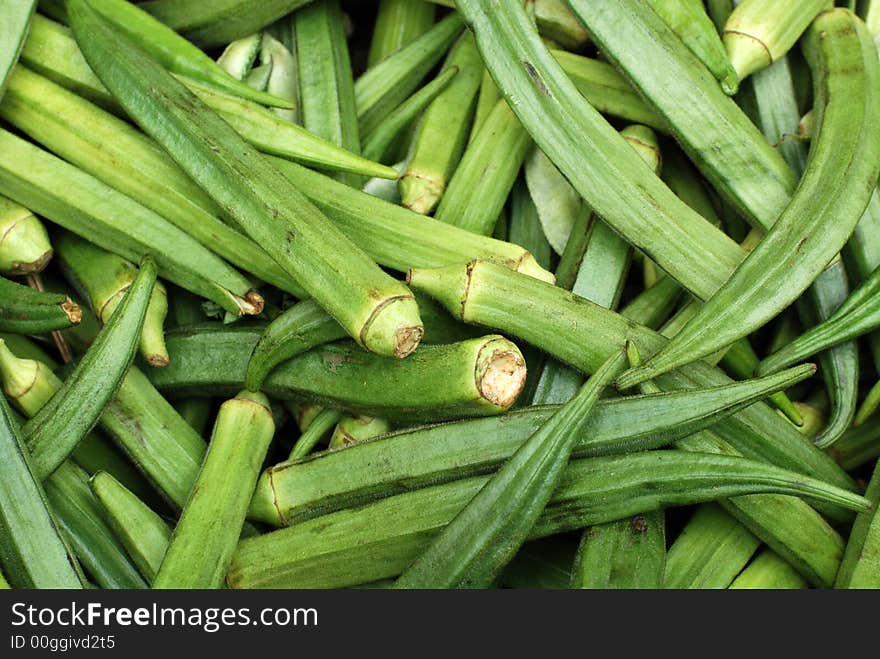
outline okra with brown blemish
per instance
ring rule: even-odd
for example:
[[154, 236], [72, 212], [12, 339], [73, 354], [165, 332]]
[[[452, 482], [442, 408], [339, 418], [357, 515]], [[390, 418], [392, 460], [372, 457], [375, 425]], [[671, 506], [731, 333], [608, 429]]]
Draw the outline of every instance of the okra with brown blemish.
[[435, 98], [424, 112], [414, 137], [408, 164], [399, 181], [401, 204], [420, 214], [428, 214], [435, 208], [458, 166], [467, 140], [483, 72], [482, 62], [472, 35], [467, 31], [454, 45], [444, 64], [444, 69], [457, 67], [458, 72], [448, 87]]
[[[90, 301], [91, 306], [101, 324], [106, 324], [117, 309], [138, 274], [138, 270], [135, 265], [116, 255], [106, 251], [68, 232], [61, 232], [56, 235], [56, 248], [66, 275], [77, 290]], [[164, 286], [157, 281], [151, 294], [140, 336], [140, 353], [151, 367], [167, 367], [168, 357], [164, 342], [164, 324], [168, 309], [167, 293]]]
[[0, 277], [0, 331], [28, 334], [36, 334], [68, 328], [81, 322], [81, 308], [66, 295], [38, 291], [10, 280]]
[[[496, 468], [551, 416], [556, 407], [536, 406], [511, 412], [500, 418], [478, 419], [403, 430], [355, 446], [342, 453], [330, 452], [312, 456], [306, 460], [292, 460], [270, 467], [260, 479], [251, 507], [251, 518], [275, 525], [296, 523], [313, 516], [372, 501], [398, 492], [489, 472]], [[647, 396], [600, 400], [590, 420], [578, 439], [573, 454], [577, 457], [591, 457], [659, 447], [709, 427], [764, 397], [770, 391], [807, 376], [809, 368], [791, 372], [791, 378], [731, 384], [723, 387]], [[382, 464], [382, 469], [367, 468], [371, 464]]]
[[[45, 228], [38, 218], [30, 211], [0, 194], [0, 273], [7, 275], [26, 275], [42, 271], [48, 263], [54, 253]], [[4, 104], [8, 104], [8, 99]]]

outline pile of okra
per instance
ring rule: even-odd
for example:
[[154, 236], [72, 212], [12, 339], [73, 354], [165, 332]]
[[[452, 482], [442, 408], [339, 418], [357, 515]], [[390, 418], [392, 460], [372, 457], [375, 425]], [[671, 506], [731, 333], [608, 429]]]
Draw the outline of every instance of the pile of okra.
[[15, 588], [745, 588], [880, 588], [880, 58], [880, 0], [434, 0], [0, 0], [0, 586]]

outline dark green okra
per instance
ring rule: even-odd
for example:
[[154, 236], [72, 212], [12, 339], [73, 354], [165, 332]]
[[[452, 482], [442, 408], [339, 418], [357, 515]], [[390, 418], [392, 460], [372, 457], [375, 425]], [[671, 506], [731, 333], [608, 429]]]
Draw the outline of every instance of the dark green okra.
[[200, 0], [150, 0], [140, 5], [143, 9], [174, 30], [182, 33], [191, 41], [204, 48], [226, 45], [230, 42], [253, 33], [281, 18], [301, 6], [307, 4], [310, 0], [213, 0], [209, 3], [205, 3]]
[[169, 542], [168, 547], [152, 585], [156, 589], [179, 588], [221, 588], [228, 564], [239, 538], [252, 492], [275, 429], [268, 399], [260, 393], [243, 392], [221, 405], [206, 455], [191, 493]]
[[[495, 334], [447, 345], [425, 345], [409, 360], [389, 360], [364, 351], [349, 341], [320, 346], [280, 365], [265, 379], [262, 390], [274, 398], [298, 400], [367, 415], [408, 422], [452, 419], [467, 416], [495, 415], [507, 410], [520, 393], [526, 374], [522, 356], [514, 344]], [[254, 328], [228, 328], [214, 324], [193, 329], [170, 332], [167, 336], [171, 365], [148, 374], [156, 387], [172, 394], [200, 395], [227, 394], [241, 389], [245, 380], [248, 359], [261, 334]]]
[[148, 256], [140, 263], [140, 270], [117, 310], [57, 393], [21, 430], [31, 452], [33, 470], [42, 478], [52, 473], [71, 454], [82, 439], [97, 423], [102, 411], [112, 397], [133, 360], [144, 319], [156, 278], [156, 266]]
[[[293, 16], [298, 73], [300, 105], [298, 109], [304, 127], [310, 132], [355, 154], [361, 153], [354, 93], [354, 83], [343, 21], [343, 13], [338, 0], [315, 0], [296, 12]], [[336, 177], [345, 182], [356, 185], [360, 177], [349, 174], [337, 174]]]
[[582, 430], [602, 392], [626, 363], [622, 352], [609, 358], [571, 400], [560, 408], [533, 434], [528, 438], [406, 570], [395, 583], [395, 588], [487, 588], [516, 553], [550, 500], [568, 462], [578, 434]]
[[91, 489], [102, 506], [107, 522], [145, 580], [149, 583], [153, 581], [166, 551], [171, 534], [171, 530], [164, 520], [107, 472], [97, 472], [90, 479]]
[[0, 472], [0, 509], [3, 513], [0, 517], [0, 562], [5, 576], [14, 588], [82, 588], [79, 570], [60, 534], [58, 525], [48, 507], [45, 494], [39, 479], [35, 477], [30, 467], [25, 446], [20, 437], [17, 425], [4, 397], [0, 395]]
[[[45, 228], [38, 218], [30, 211], [0, 194], [0, 273], [7, 275], [27, 275], [42, 271], [50, 260], [53, 254], [52, 246]], [[7, 99], [0, 108], [9, 104]]]
[[331, 409], [321, 409], [307, 425], [301, 429], [301, 434], [294, 445], [289, 457], [289, 461], [304, 457], [313, 451], [316, 445], [329, 434], [336, 424], [342, 419], [343, 415], [339, 410]]
[[807, 587], [807, 583], [793, 568], [770, 549], [763, 549], [736, 578], [730, 585], [729, 589], [801, 589]]
[[[107, 324], [117, 309], [138, 274], [137, 266], [112, 253], [108, 252], [68, 232], [61, 232], [56, 238], [56, 246], [61, 263], [68, 278], [81, 294], [89, 300], [93, 310], [102, 324]], [[158, 280], [153, 287], [140, 335], [140, 353], [150, 366], [159, 367], [168, 366], [168, 357], [164, 342], [164, 324], [168, 309], [167, 292]]]
[[372, 34], [367, 62], [368, 67], [372, 66], [406, 46], [426, 32], [434, 24], [435, 9], [429, 2], [413, 2], [409, 0], [380, 0], [377, 15]]
[[[448, 525], [486, 483], [489, 477], [475, 477], [394, 496], [365, 506], [343, 510], [240, 542], [231, 564], [226, 580], [232, 588], [338, 587], [396, 576]], [[837, 504], [863, 510], [868, 504], [863, 498], [818, 481], [744, 458], [673, 451], [650, 451], [620, 456], [570, 461], [546, 509], [528, 535], [533, 539], [628, 517], [644, 511], [757, 492], [774, 492], [832, 499]]]
[[126, 109], [219, 204], [225, 207], [250, 237], [256, 241], [363, 346], [380, 354], [404, 358], [417, 347], [423, 333], [416, 304], [407, 288], [384, 272], [321, 213], [309, 200], [266, 160], [242, 140], [227, 124], [122, 35], [114, 34], [109, 25], [82, 0], [69, 0], [67, 4], [74, 31], [88, 61]]
[[[861, 22], [846, 10], [835, 10], [822, 14], [812, 26], [804, 49], [813, 71], [819, 133], [812, 145], [810, 158], [798, 191], [767, 235], [725, 284], [674, 339], [646, 364], [623, 375], [616, 384], [624, 388], [709, 354], [752, 332], [783, 310], [807, 288], [845, 244], [867, 204], [880, 171], [880, 143], [868, 137], [880, 128], [880, 66], [872, 40]], [[787, 282], [783, 288], [774, 285], [781, 280]]]
[[459, 164], [469, 133], [483, 72], [482, 63], [472, 35], [466, 31], [452, 48], [444, 64], [444, 69], [456, 67], [458, 72], [449, 86], [434, 99], [424, 112], [413, 140], [407, 166], [398, 182], [402, 205], [420, 214], [428, 214], [436, 207]]
[[[366, 503], [396, 493], [460, 478], [486, 473], [496, 468], [507, 458], [553, 414], [555, 407], [535, 406], [511, 412], [499, 418], [470, 420], [400, 431], [374, 441], [365, 442], [340, 453], [328, 452], [300, 461], [288, 461], [269, 468], [262, 476], [255, 492], [250, 513], [254, 519], [275, 525], [297, 523], [312, 516]], [[573, 452], [576, 457], [590, 457], [659, 447], [709, 427], [764, 397], [771, 391], [808, 374], [809, 368], [791, 372], [791, 380], [782, 379], [734, 383], [723, 387], [599, 401]], [[383, 465], [379, 470], [368, 465]]]
[[22, 334], [36, 334], [68, 328], [81, 322], [81, 308], [66, 295], [38, 291], [10, 280], [0, 277], [0, 331]]
[[760, 541], [722, 508], [713, 504], [703, 504], [696, 511], [670, 548], [667, 557], [664, 587], [670, 589], [719, 589], [728, 587], [749, 561], [760, 545]]
[[453, 12], [438, 22], [420, 37], [384, 60], [371, 67], [355, 81], [355, 95], [360, 133], [366, 135], [370, 133], [417, 88], [424, 77], [440, 60], [464, 28], [460, 15]]

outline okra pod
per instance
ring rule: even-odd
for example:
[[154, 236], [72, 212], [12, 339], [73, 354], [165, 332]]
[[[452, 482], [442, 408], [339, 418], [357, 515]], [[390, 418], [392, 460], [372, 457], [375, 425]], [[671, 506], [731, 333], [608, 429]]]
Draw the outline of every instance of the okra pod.
[[[256, 241], [363, 346], [380, 354], [404, 358], [416, 348], [423, 332], [416, 304], [406, 286], [387, 275], [336, 227], [271, 164], [244, 142], [231, 128], [124, 37], [115, 33], [83, 0], [69, 0], [68, 7], [74, 29], [85, 55], [110, 89], [116, 91], [123, 105], [194, 179], [235, 218], [249, 236]], [[142, 95], [151, 89], [162, 89], [164, 94]]]
[[366, 135], [370, 133], [417, 88], [423, 78], [440, 60], [462, 31], [463, 25], [460, 14], [453, 12], [438, 22], [420, 37], [366, 71], [355, 82], [355, 94], [360, 134]]
[[780, 0], [771, 4], [758, 0], [744, 0], [737, 5], [724, 24], [723, 40], [731, 62], [740, 80], [755, 72], [767, 67], [788, 52], [820, 12], [833, 6], [831, 0]]
[[8, 275], [26, 275], [42, 271], [54, 254], [46, 229], [36, 216], [27, 209], [0, 194], [0, 273]]
[[238, 315], [260, 313], [263, 302], [262, 297], [251, 289], [251, 283], [200, 244], [159, 216], [87, 174], [6, 131], [0, 130], [0, 186], [6, 194], [67, 229], [106, 249], [132, 261], [137, 261], [148, 253], [156, 259], [164, 278], [213, 301], [231, 313]]
[[30, 450], [32, 468], [39, 477], [44, 478], [53, 472], [73, 452], [80, 441], [96, 424], [102, 411], [112, 397], [133, 360], [147, 308], [156, 279], [156, 266], [148, 256], [140, 263], [140, 271], [128, 290], [117, 311], [109, 321], [58, 392], [23, 427], [22, 434]]
[[173, 531], [168, 547], [153, 583], [153, 588], [217, 588], [221, 586], [241, 531], [252, 492], [275, 429], [268, 399], [260, 393], [243, 392], [221, 405], [206, 455], [190, 496]]
[[45, 492], [30, 467], [26, 449], [5, 398], [0, 395], [0, 473], [0, 511], [0, 562], [5, 576], [14, 588], [82, 588], [79, 570], [60, 534], [58, 525], [48, 507]]
[[[475, 477], [394, 496], [358, 508], [343, 510], [241, 542], [230, 564], [227, 581], [232, 588], [340, 587], [399, 575], [448, 523], [457, 515], [487, 482], [488, 477]], [[862, 510], [868, 503], [862, 498], [807, 477], [743, 458], [672, 451], [650, 451], [622, 456], [577, 460], [570, 462], [548, 505], [528, 536], [533, 539], [628, 517], [645, 511], [756, 492], [782, 492], [788, 494], [827, 497], [837, 503]], [[370, 552], [362, 551], [368, 544]]]
[[[138, 274], [138, 268], [131, 263], [68, 232], [63, 232], [56, 238], [56, 245], [62, 265], [71, 282], [89, 301], [98, 319], [105, 325], [116, 311]], [[164, 323], [168, 308], [167, 293], [164, 286], [158, 280], [153, 288], [144, 318], [140, 339], [140, 353], [151, 367], [164, 367], [169, 363], [164, 341]]]
[[439, 75], [402, 103], [368, 134], [363, 136], [363, 156], [378, 163], [384, 161], [387, 152], [394, 141], [405, 127], [411, 124], [416, 117], [441, 93], [445, 90], [458, 71], [457, 66], [443, 70]]
[[233, 41], [227, 45], [216, 62], [220, 67], [233, 77], [239, 80], [243, 80], [252, 68], [260, 51], [263, 39], [263, 34], [258, 32]]
[[571, 229], [578, 220], [584, 204], [578, 193], [541, 149], [534, 148], [526, 161], [524, 169], [525, 179], [530, 195], [535, 206], [546, 238], [557, 254], [563, 253], [571, 233]]
[[444, 69], [456, 67], [458, 72], [448, 87], [435, 98], [425, 111], [419, 123], [408, 164], [399, 181], [401, 204], [420, 214], [429, 214], [435, 207], [443, 195], [449, 180], [455, 172], [467, 141], [483, 70], [482, 64], [473, 36], [467, 31], [453, 47], [444, 65]]
[[843, 468], [850, 471], [863, 465], [880, 456], [880, 424], [865, 424], [861, 426], [852, 428], [845, 433], [840, 440], [827, 450]]
[[99, 503], [89, 487], [87, 473], [71, 461], [66, 461], [45, 481], [46, 495], [59, 525], [65, 534], [77, 557], [91, 578], [100, 588], [115, 589], [147, 588], [147, 584], [141, 576], [105, 520]]
[[372, 35], [367, 62], [369, 68], [406, 46], [426, 32], [434, 24], [435, 8], [428, 2], [413, 2], [409, 0], [380, 0], [377, 16]]
[[340, 419], [333, 431], [329, 445], [330, 449], [349, 447], [366, 440], [385, 434], [391, 429], [388, 421], [384, 419], [366, 416], [348, 416]]
[[[287, 47], [284, 43], [267, 32], [263, 35], [260, 58], [267, 65], [271, 65], [271, 70], [267, 84], [266, 91], [276, 96], [288, 99], [294, 107], [293, 109], [271, 108], [271, 112], [281, 118], [295, 124], [301, 123], [301, 102], [299, 88], [299, 76], [296, 57]], [[290, 25], [289, 39], [293, 48], [293, 29]], [[284, 25], [290, 24], [285, 20]]]
[[[806, 289], [844, 245], [861, 217], [880, 173], [880, 144], [866, 136], [875, 134], [880, 127], [880, 66], [873, 43], [861, 22], [847, 10], [835, 10], [822, 14], [811, 27], [805, 51], [814, 72], [819, 131], [811, 150], [811, 156], [798, 191], [767, 235], [723, 286], [665, 349], [642, 366], [623, 375], [616, 384], [624, 388], [709, 354], [752, 332], [784, 309]], [[785, 280], [786, 286], [781, 290], [773, 283]], [[729, 307], [734, 299], [736, 310]]]
[[793, 568], [770, 549], [764, 549], [751, 562], [734, 580], [730, 585], [729, 589], [801, 589], [807, 587], [807, 583]]
[[304, 457], [309, 454], [320, 441], [326, 437], [343, 416], [341, 411], [333, 409], [320, 409], [314, 417], [307, 425], [303, 424], [301, 435], [297, 440], [288, 458], [292, 460]]
[[[372, 416], [404, 421], [437, 420], [498, 414], [508, 409], [517, 398], [525, 380], [526, 370], [521, 354], [515, 345], [499, 336], [491, 335], [448, 345], [423, 346], [415, 359], [390, 361], [362, 350], [349, 341], [321, 346], [279, 365], [265, 380], [262, 390], [273, 398], [293, 399]], [[197, 331], [172, 331], [167, 336], [171, 365], [148, 374], [159, 390], [202, 396], [239, 390], [245, 380], [248, 359], [260, 334], [252, 328], [228, 329], [215, 326], [201, 326]], [[426, 376], [429, 372], [431, 384], [426, 386]]]
[[79, 323], [82, 317], [82, 311], [78, 305], [65, 295], [37, 291], [7, 279], [0, 277], [0, 331], [28, 334], [36, 334], [68, 328]]
[[760, 541], [718, 505], [703, 504], [696, 511], [668, 551], [664, 581], [664, 589], [719, 589], [729, 587], [759, 547]]
[[850, 533], [843, 559], [834, 584], [836, 588], [870, 588], [875, 589], [880, 587], [880, 515], [877, 511], [880, 503], [880, 466], [876, 466], [864, 496], [872, 503], [872, 508], [858, 515]]
[[403, 573], [395, 584], [395, 588], [487, 588], [520, 547], [550, 500], [568, 462], [578, 433], [582, 430], [603, 390], [626, 364], [623, 352], [610, 357], [571, 400], [560, 408], [533, 434], [528, 438], [419, 556]]
[[213, 0], [207, 4], [198, 0], [151, 0], [141, 4], [142, 8], [175, 31], [183, 32], [187, 39], [205, 48], [223, 45], [257, 31], [270, 24], [301, 6], [307, 4], [310, 0]]
[[505, 242], [477, 235], [418, 214], [401, 207], [356, 190], [297, 164], [278, 159], [272, 161], [292, 183], [304, 191], [332, 220], [344, 233], [354, 240], [381, 265], [404, 272], [411, 267], [428, 267], [458, 263], [473, 258], [480, 258], [495, 262], [546, 281], [552, 281], [554, 276], [537, 264], [533, 256], [521, 247]]
[[105, 472], [97, 472], [90, 479], [91, 489], [102, 506], [107, 522], [145, 580], [149, 583], [153, 581], [166, 551], [171, 534], [171, 530], [163, 519], [153, 511], [134, 494], [109, 474]]
[[[500, 99], [471, 143], [467, 146], [446, 190], [442, 195], [434, 216], [437, 220], [448, 223], [478, 234], [490, 235], [512, 187], [532, 142], [529, 136], [505, 101]], [[499, 158], [498, 153], [504, 153], [505, 157]]]
[[[305, 129], [334, 144], [356, 154], [360, 154], [360, 143], [354, 94], [354, 84], [346, 39], [343, 24], [343, 14], [338, 0], [315, 0], [296, 12], [293, 17], [297, 58], [300, 106], [299, 111]], [[336, 175], [341, 180], [350, 184], [356, 184], [359, 177], [348, 174]]]
[[[604, 3], [601, 8], [593, 6], [588, 0], [572, 0], [571, 5], [605, 55], [622, 70], [631, 82], [657, 110], [681, 145], [717, 191], [754, 225], [767, 229], [772, 226], [789, 201], [797, 180], [778, 152], [769, 145], [748, 118], [722, 90], [709, 72], [646, 2], [624, 3]], [[639, 43], [639, 49], [632, 48], [633, 43]]]
[[[251, 518], [274, 525], [296, 524], [312, 516], [367, 503], [394, 493], [486, 473], [496, 468], [547, 420], [556, 408], [551, 406], [537, 406], [511, 412], [501, 418], [468, 420], [395, 432], [376, 441], [365, 442], [340, 453], [332, 452], [313, 456], [306, 460], [284, 462], [269, 468], [260, 479], [251, 506]], [[659, 447], [714, 425], [722, 419], [750, 405], [787, 382], [781, 379], [729, 384], [723, 387], [599, 401], [572, 453], [577, 457], [591, 457]], [[789, 382], [806, 376], [809, 370], [792, 371]], [[368, 468], [376, 464], [383, 465], [382, 469]]]
[[17, 0], [12, 2], [4, 2], [0, 7], [0, 22], [3, 26], [3, 32], [0, 36], [0, 99], [2, 99], [9, 76], [16, 65], [29, 31], [29, 27], [36, 7], [36, 0]]
[[647, 0], [650, 6], [708, 69], [719, 82], [725, 93], [732, 96], [737, 93], [739, 82], [736, 71], [732, 65], [719, 35], [700, 0]]

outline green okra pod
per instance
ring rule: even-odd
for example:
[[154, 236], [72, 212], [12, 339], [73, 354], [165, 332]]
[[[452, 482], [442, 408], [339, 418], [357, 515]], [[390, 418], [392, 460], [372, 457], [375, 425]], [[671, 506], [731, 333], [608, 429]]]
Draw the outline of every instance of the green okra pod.
[[546, 238], [556, 253], [562, 254], [570, 236], [572, 228], [579, 218], [584, 205], [579, 195], [566, 178], [540, 149], [534, 148], [525, 162], [524, 175], [528, 190], [535, 207]]
[[[100, 0], [89, 5], [107, 21], [170, 71], [202, 81], [228, 93], [240, 96], [266, 105], [283, 108], [292, 107], [289, 101], [254, 89], [231, 76], [214, 62], [209, 56], [173, 30], [138, 7], [124, 0]], [[70, 4], [65, 1], [65, 8], [71, 23], [75, 22]]]
[[243, 81], [253, 66], [260, 51], [263, 39], [263, 34], [258, 32], [233, 41], [227, 45], [217, 61], [219, 66], [236, 79]]
[[760, 541], [722, 508], [713, 504], [703, 504], [696, 511], [668, 551], [664, 581], [664, 589], [719, 589], [729, 587], [759, 547]]
[[880, 456], [880, 424], [864, 424], [857, 427], [852, 428], [845, 433], [840, 440], [830, 447], [828, 451], [843, 468], [850, 471], [863, 465]]
[[[441, 198], [435, 213], [436, 219], [482, 235], [490, 235], [512, 187], [532, 142], [529, 136], [505, 101], [500, 99], [486, 119], [478, 133], [467, 147]], [[502, 158], [498, 157], [499, 152], [506, 155]]]
[[[584, 22], [602, 52], [624, 72], [632, 83], [660, 113], [676, 138], [713, 186], [749, 221], [765, 229], [771, 227], [787, 204], [797, 181], [777, 151], [768, 144], [747, 117], [721, 89], [714, 78], [646, 2], [622, 3], [604, 3], [601, 8], [593, 6], [586, 0], [573, 0], [571, 4], [574, 11]], [[632, 48], [632, 43], [638, 43], [640, 48]]]
[[[275, 525], [293, 524], [313, 516], [373, 501], [393, 493], [485, 473], [496, 468], [506, 459], [551, 416], [555, 407], [539, 406], [513, 411], [500, 418], [478, 419], [398, 431], [375, 441], [365, 442], [340, 453], [324, 453], [302, 461], [288, 461], [269, 468], [260, 479], [251, 507], [251, 518]], [[604, 400], [600, 400], [578, 440], [572, 454], [578, 457], [589, 457], [658, 447], [717, 424], [720, 420], [752, 404], [771, 391], [808, 375], [810, 368], [791, 372], [791, 378], [737, 383], [715, 388]], [[382, 469], [368, 468], [372, 464], [382, 464]]]
[[603, 390], [625, 365], [624, 354], [620, 353], [609, 358], [571, 400], [556, 411], [550, 419], [528, 438], [407, 569], [395, 583], [395, 588], [487, 588], [520, 547], [543, 511], [560, 481], [571, 454], [577, 434], [582, 430]]
[[71, 461], [65, 461], [45, 482], [46, 494], [53, 512], [82, 566], [99, 587], [109, 589], [123, 589], [146, 588], [146, 584], [122, 546], [105, 520], [101, 506], [89, 487], [89, 475]]
[[838, 588], [880, 588], [880, 515], [877, 511], [880, 503], [880, 466], [876, 466], [864, 496], [872, 502], [872, 508], [858, 515], [850, 533], [842, 561], [834, 585]]
[[[118, 35], [82, 0], [71, 0], [67, 4], [74, 29], [88, 61], [139, 122], [202, 187], [232, 215], [250, 237], [256, 241], [363, 346], [380, 354], [404, 358], [416, 348], [423, 332], [416, 304], [406, 286], [387, 275], [334, 225], [270, 163], [238, 137], [234, 131], [125, 37]], [[163, 94], [142, 95], [148, 90], [163, 89]]]
[[48, 507], [45, 494], [39, 480], [30, 468], [26, 449], [5, 398], [0, 395], [0, 473], [0, 511], [0, 562], [5, 576], [14, 588], [82, 588], [79, 570], [60, 534], [58, 525]]
[[737, 72], [732, 65], [719, 35], [700, 0], [647, 0], [650, 6], [709, 70], [718, 81], [726, 94], [733, 95], [737, 93], [739, 82]]
[[66, 295], [38, 291], [4, 278], [0, 276], [0, 331], [28, 334], [36, 334], [68, 328], [79, 323], [82, 317], [82, 309]]
[[[819, 274], [844, 245], [866, 207], [880, 171], [880, 144], [870, 138], [880, 127], [880, 66], [873, 43], [861, 22], [847, 10], [835, 10], [822, 14], [811, 27], [805, 50], [814, 73], [819, 130], [800, 187], [772, 229], [723, 286], [665, 349], [642, 366], [623, 375], [616, 384], [624, 388], [714, 352], [764, 324], [797, 298]], [[773, 284], [781, 280], [787, 282], [782, 290]], [[737, 310], [730, 308], [733, 299]]]
[[207, 4], [198, 0], [150, 0], [140, 5], [143, 9], [174, 30], [184, 33], [187, 39], [205, 48], [223, 45], [257, 31], [279, 19], [301, 6], [306, 4], [311, 0], [213, 0]]
[[751, 562], [734, 580], [730, 585], [729, 589], [801, 589], [807, 587], [807, 583], [793, 568], [770, 549], [763, 549]]
[[80, 441], [96, 424], [102, 411], [113, 395], [134, 357], [147, 308], [156, 279], [156, 266], [148, 256], [140, 263], [140, 270], [117, 311], [103, 329], [61, 388], [21, 430], [31, 452], [31, 462], [35, 473], [42, 477], [49, 475], [73, 452]]
[[31, 21], [36, 7], [36, 0], [16, 0], [9, 2], [3, 2], [0, 6], [0, 22], [3, 26], [3, 32], [0, 36], [0, 99], [2, 99], [9, 77], [18, 60], [20, 53], [27, 38]]
[[482, 79], [479, 92], [470, 134], [468, 140], [468, 144], [472, 143], [480, 128], [494, 108], [501, 97], [497, 87], [494, 82], [489, 71], [484, 68]]
[[343, 415], [339, 410], [331, 409], [321, 409], [307, 425], [302, 431], [293, 448], [289, 457], [292, 460], [304, 457], [309, 454], [320, 441], [326, 437], [338, 422], [342, 419]]
[[602, 113], [618, 117], [627, 121], [643, 124], [662, 132], [667, 133], [669, 129], [664, 119], [641, 98], [629, 82], [611, 65], [604, 61], [560, 50], [550, 50], [553, 56], [578, 90], [592, 106]]
[[[665, 537], [663, 530], [663, 511], [653, 511], [630, 518], [590, 527], [583, 532], [571, 573], [570, 587], [585, 589], [657, 589], [662, 587], [663, 568], [666, 554]], [[651, 532], [656, 526], [661, 529], [659, 533]]]
[[[354, 93], [354, 84], [343, 22], [343, 14], [338, 0], [315, 0], [293, 14], [293, 21], [297, 54], [300, 105], [299, 112], [305, 129], [355, 154], [360, 154], [360, 142]], [[350, 184], [356, 184], [360, 177], [344, 174], [336, 177]]]
[[[389, 360], [364, 351], [349, 341], [320, 346], [280, 365], [265, 379], [262, 390], [274, 398], [296, 400], [392, 420], [444, 420], [469, 416], [495, 415], [507, 410], [520, 393], [526, 374], [525, 364], [517, 346], [499, 336], [491, 335], [447, 345], [425, 345], [414, 359]], [[230, 329], [214, 324], [195, 329], [170, 332], [167, 337], [172, 364], [149, 374], [155, 386], [164, 391], [202, 396], [239, 390], [245, 381], [248, 359], [261, 334], [252, 328]]]
[[360, 442], [382, 435], [390, 431], [391, 427], [388, 421], [380, 418], [365, 416], [347, 416], [340, 419], [333, 431], [329, 445], [330, 449], [350, 447]]
[[405, 127], [411, 124], [416, 117], [441, 93], [445, 90], [458, 71], [458, 67], [451, 67], [441, 72], [437, 77], [416, 92], [402, 103], [368, 134], [363, 136], [363, 154], [366, 158], [378, 162], [384, 161], [387, 152], [394, 141]]
[[[286, 46], [283, 42], [277, 39], [267, 32], [263, 35], [260, 57], [262, 62], [272, 67], [267, 84], [266, 91], [274, 95], [290, 100], [294, 107], [293, 109], [272, 108], [270, 112], [283, 119], [298, 124], [300, 120], [301, 99], [299, 93], [299, 74], [297, 68], [296, 56]], [[291, 35], [289, 39], [293, 39], [291, 26]]]
[[271, 61], [253, 68], [245, 77], [244, 82], [250, 87], [256, 90], [265, 91], [273, 68]]
[[[362, 507], [343, 510], [240, 542], [229, 568], [227, 581], [232, 588], [338, 587], [396, 576], [431, 543], [432, 539], [457, 515], [486, 483], [488, 477], [475, 477], [394, 496]], [[768, 492], [827, 497], [840, 504], [862, 510], [869, 504], [861, 497], [807, 477], [743, 458], [675, 451], [651, 451], [620, 456], [570, 461], [545, 511], [528, 534], [533, 539], [628, 517], [640, 512], [749, 493]], [[363, 546], [371, 546], [371, 552], [363, 552]]]
[[108, 523], [143, 577], [148, 583], [152, 583], [158, 570], [168, 545], [171, 534], [171, 530], [163, 519], [111, 475], [105, 472], [97, 472], [90, 479], [91, 489], [102, 506]]
[[340, 183], [292, 162], [277, 159], [272, 161], [292, 183], [302, 189], [332, 220], [347, 235], [354, 240], [381, 265], [404, 272], [411, 267], [428, 267], [462, 262], [475, 257], [492, 261], [546, 281], [553, 281], [553, 275], [540, 266], [528, 251], [517, 245], [477, 235], [418, 214]]
[[160, 567], [152, 584], [153, 588], [219, 588], [223, 583], [227, 568], [241, 531], [252, 492], [275, 429], [268, 399], [260, 393], [243, 392], [221, 405], [206, 455], [190, 496], [175, 527]]
[[622, 316], [648, 328], [657, 329], [670, 315], [685, 293], [674, 279], [668, 277], [664, 277], [638, 295], [619, 311]]
[[[74, 285], [89, 301], [99, 321], [106, 325], [119, 306], [138, 274], [138, 268], [128, 261], [112, 253], [106, 251], [68, 232], [62, 232], [56, 239], [56, 247], [63, 267]], [[151, 367], [164, 367], [169, 363], [164, 341], [164, 323], [168, 308], [167, 293], [164, 286], [158, 280], [153, 288], [144, 318], [140, 339], [140, 353]]]
[[355, 94], [360, 134], [368, 135], [417, 88], [424, 77], [440, 60], [462, 31], [463, 25], [460, 15], [454, 12], [439, 21], [430, 29], [414, 41], [370, 68], [355, 81]]
[[467, 31], [453, 47], [444, 65], [444, 69], [455, 67], [459, 70], [450, 85], [434, 99], [423, 114], [413, 141], [407, 166], [399, 181], [399, 187], [402, 205], [420, 214], [430, 214], [441, 198], [460, 161], [469, 133], [483, 72], [482, 62], [472, 35]]
[[42, 271], [51, 259], [53, 251], [46, 229], [36, 216], [27, 209], [0, 194], [0, 273], [11, 275], [26, 275]]
[[742, 0], [736, 7], [724, 23], [723, 40], [731, 62], [740, 80], [755, 72], [767, 67], [788, 52], [820, 12], [833, 6], [831, 0], [781, 0], [771, 3], [754, 0]]
[[434, 6], [427, 2], [412, 2], [408, 0], [380, 0], [376, 20], [372, 34], [367, 62], [369, 68], [401, 49], [422, 35], [434, 24], [435, 12]]
[[263, 298], [251, 288], [251, 283], [204, 247], [161, 217], [89, 175], [6, 131], [0, 130], [0, 183], [5, 193], [69, 230], [104, 248], [132, 261], [137, 261], [146, 254], [152, 255], [158, 263], [164, 278], [213, 301], [235, 315], [259, 313], [262, 309]]

